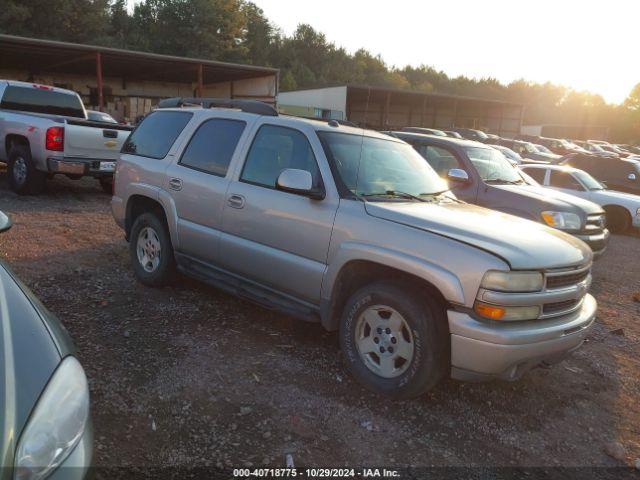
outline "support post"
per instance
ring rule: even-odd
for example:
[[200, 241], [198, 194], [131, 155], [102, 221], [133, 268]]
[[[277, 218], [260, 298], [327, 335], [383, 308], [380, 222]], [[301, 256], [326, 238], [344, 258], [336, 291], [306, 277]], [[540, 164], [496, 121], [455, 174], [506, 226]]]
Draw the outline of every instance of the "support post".
[[421, 113], [421, 119], [420, 126], [423, 127], [425, 126], [425, 120], [427, 101], [427, 95], [425, 94], [423, 98]]
[[101, 59], [101, 53], [96, 51], [96, 72], [97, 80], [98, 102], [98, 109], [102, 112], [104, 107], [103, 84], [102, 64]]
[[389, 125], [387, 124], [389, 123], [388, 119], [389, 115], [390, 103], [391, 93], [387, 92], [384, 108], [383, 120], [382, 124], [383, 123], [382, 127], [386, 129]]
[[202, 64], [198, 64], [197, 77], [196, 97], [203, 97], [203, 66]]

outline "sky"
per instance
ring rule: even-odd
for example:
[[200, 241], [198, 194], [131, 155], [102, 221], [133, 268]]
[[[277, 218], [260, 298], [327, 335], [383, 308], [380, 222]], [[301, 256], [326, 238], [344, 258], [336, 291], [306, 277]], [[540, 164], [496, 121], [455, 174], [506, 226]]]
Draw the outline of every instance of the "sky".
[[640, 79], [640, 0], [634, 0], [510, 0], [397, 0], [393, 2], [374, 0], [253, 0], [273, 23], [290, 35], [300, 23], [307, 23], [325, 34], [328, 40], [353, 52], [362, 47], [374, 54], [380, 54], [387, 65], [398, 66], [427, 64], [452, 76], [463, 75], [476, 78], [493, 77], [505, 83], [521, 78], [539, 82], [548, 81], [600, 94], [610, 103], [621, 103]]
[[[396, 67], [430, 65], [452, 76], [463, 75], [474, 78], [493, 77], [505, 83], [522, 78], [538, 82], [551, 82], [600, 94], [610, 103], [621, 103], [640, 79], [640, 0], [394, 0], [253, 0], [273, 23], [290, 35], [300, 23], [307, 23], [326, 35], [328, 40], [352, 53], [363, 47], [375, 55], [380, 54], [388, 65]], [[141, 0], [129, 0], [130, 6]]]

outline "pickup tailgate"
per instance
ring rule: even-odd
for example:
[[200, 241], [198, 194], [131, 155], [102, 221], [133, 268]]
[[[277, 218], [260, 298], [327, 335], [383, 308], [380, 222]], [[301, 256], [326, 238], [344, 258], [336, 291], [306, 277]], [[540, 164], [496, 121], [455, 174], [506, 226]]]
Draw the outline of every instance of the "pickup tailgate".
[[107, 160], [114, 161], [118, 159], [121, 148], [133, 128], [128, 126], [115, 124], [103, 124], [96, 122], [68, 120], [65, 125], [64, 152], [65, 158], [73, 158]]

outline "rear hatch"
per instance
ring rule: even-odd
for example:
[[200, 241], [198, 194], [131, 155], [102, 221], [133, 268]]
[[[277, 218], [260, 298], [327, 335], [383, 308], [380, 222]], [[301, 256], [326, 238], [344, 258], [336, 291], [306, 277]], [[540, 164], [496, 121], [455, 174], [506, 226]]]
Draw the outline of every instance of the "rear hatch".
[[122, 146], [133, 128], [129, 126], [113, 124], [106, 124], [81, 120], [67, 120], [65, 127], [64, 156], [68, 158], [89, 159], [115, 161], [119, 158], [119, 154]]

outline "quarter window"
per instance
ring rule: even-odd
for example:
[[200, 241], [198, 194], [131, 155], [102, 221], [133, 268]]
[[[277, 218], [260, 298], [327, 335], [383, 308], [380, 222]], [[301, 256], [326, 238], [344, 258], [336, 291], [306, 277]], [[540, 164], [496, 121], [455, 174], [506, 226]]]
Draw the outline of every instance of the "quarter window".
[[225, 176], [234, 152], [246, 125], [244, 121], [225, 119], [211, 119], [201, 124], [191, 139], [179, 162], [182, 165], [219, 176]]
[[155, 111], [146, 117], [138, 127], [131, 134], [123, 146], [122, 151], [124, 153], [133, 154], [158, 159], [164, 158], [177, 138], [183, 130], [193, 115], [189, 112], [169, 111]]
[[277, 179], [281, 172], [288, 168], [305, 170], [311, 173], [315, 187], [320, 186], [320, 174], [314, 154], [306, 136], [299, 130], [271, 125], [264, 125], [259, 130], [248, 153], [241, 177], [241, 181], [271, 188], [275, 188]]

